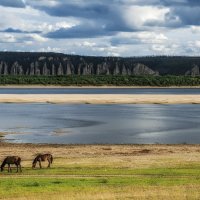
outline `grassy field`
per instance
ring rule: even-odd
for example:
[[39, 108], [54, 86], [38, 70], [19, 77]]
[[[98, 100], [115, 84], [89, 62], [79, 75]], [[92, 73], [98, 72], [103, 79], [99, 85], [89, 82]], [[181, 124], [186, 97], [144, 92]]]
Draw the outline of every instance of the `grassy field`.
[[[14, 167], [11, 175], [6, 172], [0, 173], [0, 199], [34, 200], [43, 199], [53, 200], [76, 199], [89, 199], [93, 200], [106, 199], [184, 199], [200, 199], [200, 145], [103, 145], [30, 145], [21, 145], [0, 143], [0, 160], [9, 155], [19, 155], [22, 159], [23, 173], [16, 174]], [[46, 169], [47, 163], [43, 163], [44, 168], [40, 170], [39, 169], [31, 170], [31, 164], [32, 160], [36, 154], [43, 152], [53, 153], [55, 158], [51, 169]]]

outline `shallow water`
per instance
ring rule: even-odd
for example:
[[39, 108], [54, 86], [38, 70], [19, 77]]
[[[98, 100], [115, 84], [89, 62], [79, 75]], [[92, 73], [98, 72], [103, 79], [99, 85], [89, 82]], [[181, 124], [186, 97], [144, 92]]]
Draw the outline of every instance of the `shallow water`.
[[7, 132], [5, 139], [10, 142], [21, 143], [42, 143], [77, 144], [149, 144], [160, 143], [167, 144], [188, 143], [195, 144], [200, 143], [200, 105], [68, 105], [46, 104], [0, 104], [0, 132]]

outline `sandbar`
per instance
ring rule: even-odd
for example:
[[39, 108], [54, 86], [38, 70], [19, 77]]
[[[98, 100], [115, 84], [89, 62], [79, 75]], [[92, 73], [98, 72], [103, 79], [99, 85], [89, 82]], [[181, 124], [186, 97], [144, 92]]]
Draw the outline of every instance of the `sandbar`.
[[158, 94], [0, 94], [0, 103], [44, 103], [67, 104], [200, 104], [200, 95], [172, 95], [166, 94], [162, 95]]

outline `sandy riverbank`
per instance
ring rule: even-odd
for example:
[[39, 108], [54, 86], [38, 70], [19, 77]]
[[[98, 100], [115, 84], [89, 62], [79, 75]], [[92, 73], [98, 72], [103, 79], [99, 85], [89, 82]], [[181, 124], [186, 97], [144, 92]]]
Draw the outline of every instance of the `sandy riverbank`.
[[53, 103], [57, 104], [61, 103], [72, 104], [200, 104], [200, 95], [147, 95], [139, 94], [135, 95], [129, 94], [93, 94], [33, 94], [35, 95], [27, 94], [0, 94], [0, 103]]

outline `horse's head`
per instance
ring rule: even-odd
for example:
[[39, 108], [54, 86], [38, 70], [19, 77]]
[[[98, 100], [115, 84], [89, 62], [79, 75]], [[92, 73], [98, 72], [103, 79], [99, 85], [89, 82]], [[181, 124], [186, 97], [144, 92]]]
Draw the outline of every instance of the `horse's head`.
[[1, 171], [2, 173], [4, 169], [1, 165]]

